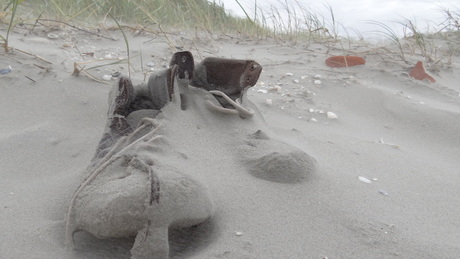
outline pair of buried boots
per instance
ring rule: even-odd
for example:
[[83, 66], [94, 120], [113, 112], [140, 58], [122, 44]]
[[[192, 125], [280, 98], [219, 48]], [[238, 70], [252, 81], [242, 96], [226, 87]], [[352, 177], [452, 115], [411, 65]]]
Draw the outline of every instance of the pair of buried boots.
[[122, 76], [109, 95], [109, 102], [108, 119], [105, 131], [97, 149], [95, 160], [102, 158], [121, 136], [125, 136], [132, 132], [135, 125], [130, 125], [125, 118], [132, 112], [140, 110], [151, 110], [154, 116], [169, 102], [173, 101], [174, 91], [174, 84], [177, 80], [182, 111], [187, 108], [186, 90], [189, 85], [210, 91], [221, 105], [220, 109], [229, 110], [233, 107], [241, 110], [250, 116], [251, 112], [246, 112], [237, 102], [241, 102], [243, 95], [248, 89], [256, 84], [262, 70], [261, 65], [252, 60], [246, 60], [226, 59], [210, 57], [205, 59], [195, 66], [193, 56], [189, 51], [176, 52], [171, 59], [169, 68], [151, 75], [147, 85], [141, 85], [134, 87], [128, 78]]

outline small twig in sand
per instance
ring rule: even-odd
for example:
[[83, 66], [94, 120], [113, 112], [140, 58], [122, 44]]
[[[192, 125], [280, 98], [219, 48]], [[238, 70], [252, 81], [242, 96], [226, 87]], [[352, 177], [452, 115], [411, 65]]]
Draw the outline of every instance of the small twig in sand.
[[50, 22], [61, 23], [66, 25], [72, 28], [74, 28], [90, 34], [95, 35], [102, 38], [109, 39], [115, 41], [116, 39], [109, 37], [104, 36], [97, 33], [92, 32], [85, 29], [80, 28], [76, 26], [70, 24], [66, 22], [49, 19], [44, 19], [38, 18], [40, 19], [36, 19], [38, 20], [36, 21], [42, 25], [47, 26], [40, 22], [41, 21], [45, 21]]
[[97, 82], [102, 84], [106, 84], [110, 85], [112, 84], [107, 82], [99, 79], [88, 72], [84, 70], [84, 67], [80, 67], [80, 66], [76, 61], [74, 64], [74, 70], [72, 74], [74, 76], [79, 76], [81, 72], [81, 74], [83, 74]]
[[35, 21], [35, 22], [32, 27], [29, 31], [29, 34], [31, 34], [37, 25], [38, 23], [38, 18], [39, 20], [42, 16], [44, 12], [43, 10], [38, 17]]
[[[88, 72], [86, 71], [88, 70], [110, 65], [117, 64], [121, 62], [125, 61], [125, 59], [103, 59], [101, 60], [96, 60], [81, 62], [74, 62], [74, 69], [72, 73], [73, 76], [79, 76], [80, 74], [81, 73], [98, 82], [103, 84], [107, 84], [111, 85], [111, 83], [109, 82], [103, 81], [99, 79], [95, 76]], [[85, 69], [85, 65], [88, 64], [102, 61], [106, 61], [109, 60], [115, 60], [117, 61], [107, 64], [105, 64], [92, 67]]]
[[25, 76], [25, 77], [35, 83], [37, 81], [33, 79], [28, 76]]
[[39, 68], [45, 70], [47, 72], [52, 68], [48, 67], [47, 67], [39, 65], [34, 63], [33, 65], [34, 65]]
[[52, 64], [53, 64], [52, 62], [45, 59], [44, 58], [34, 54], [30, 53], [26, 51], [25, 51], [15, 48], [12, 49], [14, 50], [24, 54], [32, 56], [41, 60], [47, 63]]
[[77, 46], [77, 44], [74, 44], [75, 49], [76, 49], [82, 58], [84, 61], [85, 59], [85, 58], [83, 54], [81, 52]]

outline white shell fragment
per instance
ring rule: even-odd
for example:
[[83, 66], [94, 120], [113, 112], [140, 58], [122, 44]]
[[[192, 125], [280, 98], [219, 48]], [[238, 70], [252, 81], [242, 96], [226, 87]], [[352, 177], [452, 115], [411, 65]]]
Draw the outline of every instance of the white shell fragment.
[[243, 235], [243, 233], [238, 231], [234, 234], [237, 236], [239, 236]]
[[364, 177], [360, 176], [359, 175], [358, 179], [363, 182], [368, 183], [372, 183], [372, 181]]
[[314, 78], [316, 79], [320, 79], [321, 77], [321, 75], [315, 75]]
[[310, 121], [315, 122], [317, 122], [317, 119], [313, 118], [311, 118]]
[[286, 76], [293, 76], [295, 74], [291, 73], [287, 72], [289, 73], [286, 73]]
[[321, 85], [322, 81], [321, 83], [321, 80], [315, 80], [314, 83], [316, 85]]
[[269, 91], [263, 89], [259, 89], [258, 91], [257, 89], [257, 93], [261, 93], [265, 94]]
[[149, 67], [154, 67], [155, 65], [155, 63], [153, 62], [148, 62], [147, 65]]
[[294, 79], [296, 80], [293, 80], [293, 82], [298, 84], [300, 81], [298, 79]]
[[112, 79], [112, 76], [110, 75], [104, 75], [103, 74], [102, 79], [108, 81]]
[[269, 106], [271, 106], [273, 103], [272, 99], [266, 99], [265, 104]]
[[330, 119], [338, 119], [338, 116], [334, 113], [329, 111], [328, 113], [327, 111], [327, 117]]
[[51, 33], [46, 36], [51, 39], [56, 39], [60, 37], [56, 34], [52, 33]]
[[281, 86], [277, 85], [269, 89], [269, 91], [277, 92], [281, 91], [282, 87], [281, 89]]

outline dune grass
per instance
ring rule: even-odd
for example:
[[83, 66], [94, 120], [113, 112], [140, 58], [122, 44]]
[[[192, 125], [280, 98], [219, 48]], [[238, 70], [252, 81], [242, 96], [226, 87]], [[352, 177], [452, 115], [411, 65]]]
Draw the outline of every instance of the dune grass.
[[402, 35], [400, 35], [391, 27], [386, 23], [375, 21], [367, 21], [380, 29], [373, 32], [374, 34], [381, 35], [396, 46], [398, 50], [398, 56], [407, 63], [412, 63], [407, 59], [408, 55], [415, 56], [420, 56], [424, 58], [428, 65], [428, 69], [432, 71], [439, 71], [440, 67], [452, 67], [452, 56], [460, 54], [460, 12], [458, 8], [453, 11], [446, 8], [439, 10], [444, 13], [446, 18], [442, 23], [434, 25], [431, 28], [422, 30], [415, 21], [403, 17], [398, 21], [392, 23], [402, 30]]
[[10, 18], [6, 34], [5, 36], [0, 35], [0, 40], [2, 40], [5, 51], [6, 52], [8, 52], [9, 48], [8, 42], [9, 38], [9, 35], [11, 31], [14, 27], [15, 18], [19, 5], [25, 0], [10, 0], [6, 7], [4, 8], [3, 12], [7, 12], [6, 11], [11, 5], [10, 12]]
[[[203, 31], [224, 33], [233, 32], [252, 34], [261, 28], [249, 20], [230, 15], [223, 7], [215, 2], [209, 2], [205, 0], [188, 1], [174, 0], [139, 0], [135, 1], [119, 0], [81, 0], [77, 1], [59, 0], [35, 0], [33, 1], [26, 1], [21, 4], [22, 9], [34, 13], [36, 17], [46, 18], [68, 23], [86, 28], [91, 28], [98, 25], [102, 22], [106, 22], [108, 17], [111, 16], [121, 24], [130, 24], [147, 28], [162, 26], [169, 29], [194, 30], [198, 29]], [[0, 6], [7, 9], [8, 5], [11, 0], [0, 0]]]
[[[114, 20], [121, 24], [128, 24], [148, 30], [157, 29], [170, 31], [175, 30], [202, 31], [214, 34], [228, 34], [262, 38], [273, 38], [280, 40], [292, 41], [296, 42], [324, 38], [338, 38], [337, 23], [334, 18], [333, 10], [329, 7], [331, 17], [325, 17], [319, 14], [314, 10], [310, 10], [297, 0], [292, 1], [284, 0], [281, 8], [270, 7], [266, 10], [260, 7], [256, 1], [251, 9], [241, 6], [247, 17], [239, 17], [228, 12], [221, 2], [201, 0], [188, 1], [176, 0], [138, 0], [134, 1], [120, 0], [81, 0], [77, 1], [59, 0], [36, 0], [32, 1], [14, 0], [0, 0], [0, 7], [5, 10], [9, 9], [10, 2], [21, 2], [21, 18], [25, 23], [34, 24], [38, 18], [49, 21], [53, 20], [87, 29], [96, 27]], [[10, 16], [12, 20], [8, 23], [14, 27], [14, 17]]]
[[[9, 33], [17, 23], [16, 15], [19, 6], [21, 23], [35, 24], [38, 19], [53, 20], [83, 28], [91, 29], [115, 21], [120, 24], [126, 24], [145, 29], [175, 30], [202, 31], [218, 34], [237, 34], [254, 37], [275, 39], [296, 42], [332, 40], [340, 39], [339, 28], [346, 30], [336, 19], [333, 8], [325, 3], [326, 15], [321, 14], [321, 12], [307, 7], [301, 0], [278, 0], [278, 5], [262, 8], [259, 2], [255, 0], [253, 6], [244, 6], [241, 0], [235, 0], [244, 12], [247, 17], [240, 17], [230, 14], [221, 2], [202, 0], [187, 1], [179, 0], [77, 0], [73, 1], [65, 0], [36, 0], [32, 1], [14, 0], [0, 0], [0, 23], [5, 23], [9, 25], [7, 33], [0, 38], [6, 43]], [[446, 21], [442, 24], [444, 29], [449, 31], [460, 30], [460, 13], [459, 9], [450, 10], [445, 8]], [[405, 19], [400, 24], [407, 27], [416, 38], [416, 44], [426, 53], [423, 35], [411, 20]], [[398, 35], [393, 35], [390, 28], [379, 22], [374, 23], [382, 28], [381, 32], [399, 44], [397, 40]]]
[[[33, 26], [38, 23], [49, 23], [56, 22], [88, 31], [96, 31], [102, 27], [110, 27], [119, 30], [126, 26], [132, 28], [163, 33], [173, 51], [175, 45], [168, 39], [168, 34], [176, 31], [205, 32], [211, 34], [222, 34], [242, 36], [251, 38], [266, 39], [270, 38], [279, 41], [309, 45], [312, 41], [331, 44], [338, 41], [344, 49], [342, 42], [345, 38], [350, 48], [352, 41], [347, 29], [337, 21], [332, 7], [325, 4], [326, 16], [317, 10], [310, 9], [301, 0], [279, 0], [277, 6], [263, 7], [255, 0], [253, 6], [244, 6], [242, 1], [235, 0], [245, 13], [246, 17], [239, 17], [229, 13], [221, 2], [202, 0], [187, 1], [181, 0], [77, 0], [73, 1], [63, 0], [36, 0], [32, 1], [14, 0], [0, 0], [0, 23], [7, 24], [7, 29], [5, 34], [0, 33], [0, 38], [7, 52], [9, 44], [8, 40], [10, 32], [17, 24]], [[377, 21], [369, 21], [381, 29], [377, 32], [395, 45], [402, 60], [406, 60], [407, 54], [420, 54], [432, 63], [438, 62], [440, 54], [433, 40], [427, 38], [427, 33], [422, 32], [412, 20], [404, 19], [396, 24], [405, 28], [405, 34], [402, 38], [389, 26], [385, 23]], [[460, 34], [460, 10], [456, 8], [450, 9], [445, 8], [440, 10], [446, 15], [446, 20], [439, 25], [439, 31], [434, 34], [451, 33]], [[454, 42], [449, 48], [448, 52], [441, 55], [453, 56], [458, 50], [458, 42]], [[345, 37], [340, 35], [339, 28], [346, 32]], [[129, 42], [125, 43], [129, 54]]]
[[[236, 0], [240, 6], [249, 19], [264, 29], [263, 34], [257, 36], [270, 37], [280, 40], [284, 40], [296, 43], [301, 42], [320, 41], [334, 39], [338, 39], [338, 27], [339, 25], [335, 19], [334, 13], [332, 9], [329, 5], [324, 5], [329, 12], [329, 17], [322, 15], [319, 11], [308, 8], [305, 4], [297, 0], [280, 0], [277, 6], [271, 6], [267, 8], [263, 8], [255, 3], [252, 8], [245, 8]], [[254, 14], [253, 18], [250, 17], [249, 13]]]

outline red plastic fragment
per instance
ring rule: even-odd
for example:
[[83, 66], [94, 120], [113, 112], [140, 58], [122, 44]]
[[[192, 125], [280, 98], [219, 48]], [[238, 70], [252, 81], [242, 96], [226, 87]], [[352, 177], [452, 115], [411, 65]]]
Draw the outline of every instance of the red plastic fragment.
[[364, 58], [357, 56], [333, 56], [326, 59], [326, 65], [330, 67], [349, 67], [358, 65], [362, 65], [366, 64]]
[[410, 70], [409, 75], [409, 76], [418, 80], [424, 80], [426, 79], [433, 83], [437, 81], [433, 78], [433, 77], [426, 73], [426, 72], [421, 61], [418, 61], [415, 66], [415, 67]]

